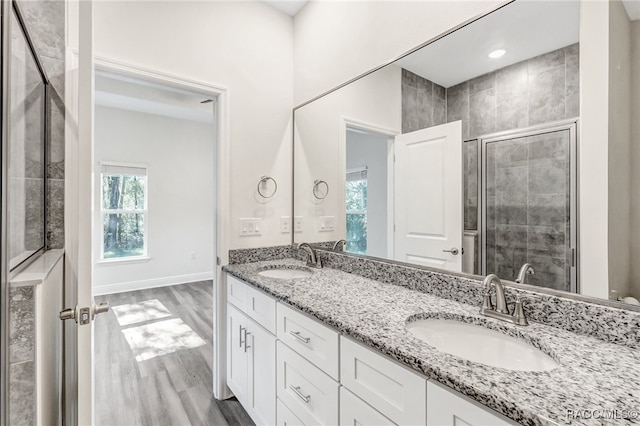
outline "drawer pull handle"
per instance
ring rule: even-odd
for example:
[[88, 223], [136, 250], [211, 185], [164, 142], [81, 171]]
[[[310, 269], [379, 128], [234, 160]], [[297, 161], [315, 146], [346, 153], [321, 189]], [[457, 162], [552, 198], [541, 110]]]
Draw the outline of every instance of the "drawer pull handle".
[[306, 397], [300, 390], [300, 386], [296, 386], [290, 385], [289, 388], [301, 399], [306, 403], [309, 403], [309, 401], [311, 397], [310, 395], [306, 395]]
[[310, 340], [310, 338], [308, 337], [304, 337], [300, 335], [300, 332], [298, 332], [290, 331], [289, 334], [296, 338], [298, 340], [306, 344], [308, 344]]

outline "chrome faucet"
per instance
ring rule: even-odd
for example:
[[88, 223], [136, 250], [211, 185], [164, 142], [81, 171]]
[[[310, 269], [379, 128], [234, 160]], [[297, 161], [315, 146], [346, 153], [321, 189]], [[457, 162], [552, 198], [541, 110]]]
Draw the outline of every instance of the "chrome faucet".
[[[507, 305], [503, 286], [499, 278], [494, 274], [490, 274], [484, 279], [483, 284], [484, 292], [482, 305], [480, 311], [481, 314], [488, 317], [512, 323], [518, 325], [529, 325], [523, 307], [523, 299], [540, 299], [539, 296], [521, 294], [517, 292], [513, 314], [510, 314]], [[491, 297], [491, 289], [493, 286], [496, 290], [496, 308], [494, 309]]]
[[520, 269], [517, 277], [515, 280], [516, 283], [525, 283], [526, 274], [534, 275], [535, 274], [535, 270], [534, 269], [529, 263], [525, 263]]
[[[507, 307], [506, 299], [503, 286], [500, 279], [495, 274], [491, 274], [486, 276], [483, 282], [484, 294], [484, 299], [481, 314], [484, 309], [503, 314], [509, 314]], [[491, 287], [495, 287], [496, 299], [496, 307], [494, 310], [491, 300]]]
[[336, 251], [338, 247], [342, 244], [342, 251], [344, 251], [346, 247], [347, 243], [348, 242], [344, 239], [339, 239], [341, 240], [336, 241], [333, 246], [331, 250]]
[[322, 268], [322, 263], [315, 250], [311, 246], [310, 244], [306, 243], [300, 243], [297, 248], [300, 249], [304, 249], [307, 253], [307, 261], [306, 265], [310, 267], [318, 268]]

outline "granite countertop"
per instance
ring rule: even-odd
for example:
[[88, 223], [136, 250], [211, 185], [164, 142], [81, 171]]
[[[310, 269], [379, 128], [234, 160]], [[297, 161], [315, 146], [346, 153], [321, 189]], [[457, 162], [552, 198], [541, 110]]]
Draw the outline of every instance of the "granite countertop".
[[[383, 283], [333, 269], [312, 270], [298, 260], [283, 259], [225, 266], [225, 271], [259, 288], [283, 302], [301, 310], [343, 333], [427, 376], [458, 391], [522, 424], [541, 425], [568, 424], [640, 424], [640, 351], [533, 322], [527, 328], [480, 316], [479, 307], [457, 302], [395, 285]], [[512, 371], [469, 361], [440, 351], [415, 337], [406, 330], [407, 319], [434, 318], [455, 319], [479, 324], [525, 340], [552, 357], [561, 366], [550, 371], [540, 372]], [[262, 270], [282, 266], [313, 271], [311, 277], [291, 280], [267, 278], [257, 274]], [[630, 418], [611, 420], [567, 417], [568, 412], [581, 410], [618, 410], [616, 414]], [[632, 411], [628, 417], [625, 410]]]

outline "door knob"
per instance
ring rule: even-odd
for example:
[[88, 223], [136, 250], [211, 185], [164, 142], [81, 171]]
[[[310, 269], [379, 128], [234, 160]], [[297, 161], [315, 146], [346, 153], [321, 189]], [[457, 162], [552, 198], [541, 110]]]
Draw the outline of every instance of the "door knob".
[[103, 302], [98, 305], [93, 304], [91, 308], [86, 307], [84, 308], [80, 308], [77, 306], [74, 308], [69, 308], [65, 309], [59, 313], [60, 320], [66, 320], [73, 319], [77, 323], [81, 325], [89, 324], [93, 320], [97, 314], [103, 313], [108, 311], [110, 307], [108, 302]]
[[452, 248], [448, 250], [442, 250], [443, 252], [447, 252], [452, 254], [453, 255], [458, 255], [459, 251], [459, 249], [455, 247]]

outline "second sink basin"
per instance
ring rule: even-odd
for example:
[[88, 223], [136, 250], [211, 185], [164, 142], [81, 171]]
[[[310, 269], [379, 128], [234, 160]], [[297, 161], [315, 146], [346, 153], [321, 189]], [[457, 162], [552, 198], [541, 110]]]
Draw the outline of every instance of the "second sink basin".
[[518, 371], [548, 371], [556, 368], [560, 365], [548, 355], [524, 341], [481, 326], [465, 323], [460, 321], [443, 319], [425, 319], [411, 322], [407, 324], [407, 328], [413, 335], [439, 350], [468, 360], [495, 367]]
[[258, 272], [259, 275], [266, 277], [280, 279], [296, 279], [310, 277], [312, 274], [312, 272], [307, 270], [297, 269], [277, 268], [272, 269], [268, 269]]

